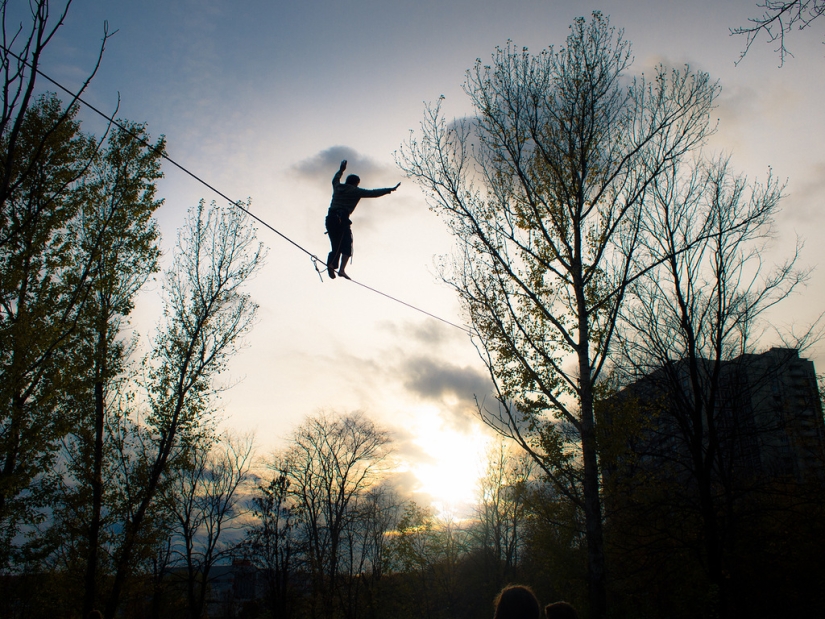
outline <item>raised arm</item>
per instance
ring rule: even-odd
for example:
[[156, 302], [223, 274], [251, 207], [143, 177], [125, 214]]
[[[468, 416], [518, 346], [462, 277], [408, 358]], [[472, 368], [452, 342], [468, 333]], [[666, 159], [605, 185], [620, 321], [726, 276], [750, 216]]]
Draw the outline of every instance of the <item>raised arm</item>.
[[340, 184], [340, 180], [344, 171], [345, 171], [347, 164], [347, 160], [342, 160], [339, 169], [333, 177], [332, 182], [333, 188]]

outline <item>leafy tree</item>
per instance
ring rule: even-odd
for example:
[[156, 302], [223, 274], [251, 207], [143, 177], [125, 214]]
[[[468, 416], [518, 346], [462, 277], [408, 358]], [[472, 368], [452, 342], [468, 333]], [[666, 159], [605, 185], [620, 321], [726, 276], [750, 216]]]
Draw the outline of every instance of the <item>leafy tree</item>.
[[[98, 562], [106, 535], [103, 511], [111, 511], [111, 501], [104, 501], [104, 481], [109, 477], [113, 463], [111, 444], [107, 444], [104, 427], [113, 415], [120, 414], [118, 399], [129, 377], [127, 360], [131, 350], [131, 342], [122, 339], [122, 327], [132, 309], [134, 296], [149, 276], [157, 270], [157, 231], [152, 214], [161, 204], [154, 196], [156, 179], [160, 176], [159, 161], [163, 148], [162, 140], [152, 149], [144, 147], [120, 129], [109, 135], [105, 148], [98, 151], [85, 173], [78, 193], [80, 205], [76, 216], [64, 224], [65, 237], [70, 240], [69, 273], [76, 274], [87, 264], [91, 265], [83, 284], [85, 300], [65, 344], [54, 356], [56, 367], [62, 368], [67, 377], [55, 398], [56, 404], [52, 410], [55, 420], [61, 420], [64, 433], [55, 446], [43, 445], [42, 449], [59, 448], [54, 467], [42, 475], [52, 491], [47, 497], [51, 506], [52, 532], [41, 537], [40, 543], [78, 544], [67, 556], [65, 569], [73, 574], [85, 574], [85, 582], [80, 585], [85, 611], [91, 611], [97, 598]], [[134, 132], [146, 136], [143, 127], [120, 121]]]
[[[140, 287], [157, 266], [157, 232], [152, 215], [162, 202], [155, 198], [155, 182], [160, 176], [159, 162], [164, 146], [162, 138], [151, 148], [132, 139], [128, 130], [149, 139], [143, 126], [121, 121], [128, 131], [115, 130], [101, 141], [82, 133], [74, 111], [66, 112], [57, 96], [46, 94], [30, 107], [17, 139], [17, 155], [28, 167], [3, 204], [8, 220], [2, 249], [2, 314], [0, 324], [3, 419], [0, 517], [4, 522], [3, 566], [16, 571], [29, 561], [43, 569], [49, 553], [48, 564], [61, 566], [70, 574], [87, 574], [75, 593], [89, 610], [95, 599], [101, 541], [105, 467], [113, 464], [104, 457], [104, 423], [119, 413], [130, 345], [119, 335]], [[12, 539], [21, 532], [28, 534], [25, 546], [12, 544]], [[39, 149], [38, 160], [33, 162], [29, 149]]]
[[710, 131], [709, 114], [718, 89], [704, 73], [657, 67], [651, 80], [625, 77], [631, 61], [630, 46], [599, 12], [590, 21], [576, 19], [564, 48], [550, 48], [535, 56], [509, 46], [497, 50], [489, 67], [478, 61], [467, 77], [464, 89], [475, 109], [473, 117], [448, 125], [439, 106], [428, 108], [419, 139], [414, 136], [400, 149], [399, 165], [425, 189], [431, 208], [442, 216], [457, 239], [459, 255], [442, 276], [455, 289], [476, 332], [479, 351], [497, 388], [498, 409], [479, 407], [483, 419], [527, 450], [558, 490], [585, 512], [591, 617], [603, 617], [607, 611], [606, 583], [595, 408], [602, 373], [611, 351], [615, 321], [629, 283], [638, 275], [634, 269], [647, 193], [651, 182], [670, 164], [701, 144]]
[[[89, 260], [79, 266], [72, 259], [76, 240], [65, 232], [66, 223], [77, 217], [82, 205], [82, 193], [76, 182], [95, 156], [95, 143], [81, 132], [73, 112], [61, 122], [66, 114], [56, 96], [43, 96], [27, 113], [17, 136], [15, 167], [26, 167], [12, 185], [13, 189], [2, 203], [3, 242], [0, 249], [0, 395], [2, 422], [0, 437], [0, 520], [4, 534], [2, 566], [8, 565], [12, 539], [19, 526], [36, 524], [43, 516], [36, 511], [42, 504], [37, 482], [41, 471], [48, 471], [53, 467], [59, 440], [68, 430], [68, 421], [54, 415], [59, 395], [71, 374], [58, 358], [78, 320], [85, 299], [90, 265]], [[24, 163], [36, 157], [31, 149], [39, 150], [35, 163]]]
[[[64, 227], [78, 212], [83, 196], [80, 187], [98, 153], [93, 139], [80, 133], [76, 118], [78, 100], [97, 72], [110, 33], [105, 28], [96, 63], [79, 90], [64, 107], [54, 95], [35, 95], [42, 55], [64, 22], [73, 0], [61, 3], [37, 0], [28, 3], [28, 20], [18, 21], [16, 13], [21, 7], [5, 1], [0, 4], [3, 31], [2, 62], [2, 104], [0, 108], [0, 352], [0, 417], [2, 426], [0, 482], [0, 520], [3, 526], [0, 554], [0, 566], [6, 567], [16, 550], [10, 540], [23, 527], [37, 526], [44, 519], [38, 508], [49, 501], [43, 497], [43, 481], [37, 472], [50, 470], [56, 450], [56, 441], [65, 433], [66, 423], [54, 416], [56, 396], [63, 388], [67, 373], [58, 360], [88, 298], [87, 281], [93, 269], [92, 262], [70, 264], [76, 248]], [[100, 235], [85, 249], [99, 248]], [[9, 23], [18, 25], [15, 31], [6, 30]], [[93, 261], [94, 251], [86, 254]]]
[[147, 139], [145, 127], [121, 121], [126, 130], [118, 128], [110, 135], [106, 148], [94, 159], [83, 185], [83, 205], [76, 221], [70, 222], [67, 232], [79, 241], [75, 259], [82, 264], [92, 255], [93, 267], [89, 277], [87, 298], [77, 328], [70, 339], [72, 352], [64, 361], [74, 366], [75, 384], [63, 412], [71, 422], [71, 434], [63, 441], [65, 458], [74, 481], [71, 485], [82, 494], [90, 490], [91, 502], [83, 504], [80, 521], [88, 522], [84, 615], [93, 609], [97, 598], [98, 564], [104, 500], [104, 468], [112, 464], [105, 459], [105, 424], [112, 413], [106, 407], [117, 409], [114, 401], [125, 379], [130, 345], [122, 339], [123, 324], [133, 309], [135, 296], [149, 277], [158, 270], [158, 233], [153, 214], [163, 203], [155, 198], [155, 181], [161, 177], [160, 161], [164, 148], [163, 138], [150, 149], [129, 134]]

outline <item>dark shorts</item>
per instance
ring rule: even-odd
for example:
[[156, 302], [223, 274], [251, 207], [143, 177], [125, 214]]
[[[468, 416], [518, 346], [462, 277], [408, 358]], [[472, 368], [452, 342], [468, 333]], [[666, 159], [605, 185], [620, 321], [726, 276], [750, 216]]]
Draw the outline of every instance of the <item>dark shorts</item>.
[[331, 250], [333, 254], [341, 254], [347, 256], [352, 256], [353, 239], [351, 229], [351, 222], [346, 214], [342, 211], [329, 211], [327, 216], [325, 222], [331, 245]]

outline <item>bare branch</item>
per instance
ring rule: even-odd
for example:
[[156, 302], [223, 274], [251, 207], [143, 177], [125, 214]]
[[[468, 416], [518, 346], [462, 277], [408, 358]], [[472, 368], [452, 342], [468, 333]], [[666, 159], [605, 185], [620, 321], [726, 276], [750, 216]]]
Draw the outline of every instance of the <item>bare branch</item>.
[[784, 66], [787, 56], [793, 56], [786, 44], [786, 37], [793, 29], [803, 30], [809, 27], [813, 21], [825, 13], [825, 0], [765, 0], [756, 6], [764, 10], [761, 16], [748, 19], [750, 25], [730, 29], [731, 35], [743, 35], [746, 39], [745, 48], [741, 53], [737, 65], [742, 60], [758, 37], [764, 33], [767, 38], [767, 42], [776, 44], [775, 50], [780, 56], [780, 66]]

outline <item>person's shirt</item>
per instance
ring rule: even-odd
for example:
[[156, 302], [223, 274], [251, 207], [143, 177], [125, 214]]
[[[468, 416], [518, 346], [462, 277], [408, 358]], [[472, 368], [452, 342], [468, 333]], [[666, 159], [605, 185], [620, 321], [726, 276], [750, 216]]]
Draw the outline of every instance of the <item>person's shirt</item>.
[[378, 197], [389, 194], [393, 188], [366, 189], [340, 182], [343, 171], [339, 169], [334, 176], [332, 180], [333, 192], [332, 200], [330, 206], [330, 211], [337, 210], [343, 211], [348, 215], [352, 213], [361, 198], [371, 198]]

